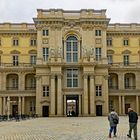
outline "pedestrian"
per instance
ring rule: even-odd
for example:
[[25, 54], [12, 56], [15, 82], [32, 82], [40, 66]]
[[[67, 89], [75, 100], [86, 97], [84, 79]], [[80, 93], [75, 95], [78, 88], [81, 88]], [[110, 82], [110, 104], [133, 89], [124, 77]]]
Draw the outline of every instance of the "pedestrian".
[[112, 107], [110, 114], [108, 116], [108, 120], [110, 125], [109, 134], [109, 138], [111, 138], [112, 131], [114, 133], [114, 137], [118, 137], [116, 136], [117, 130], [117, 125], [119, 122], [119, 118], [117, 112], [115, 112], [115, 111]]
[[128, 112], [129, 122], [129, 134], [126, 135], [130, 138], [131, 138], [131, 134], [133, 129], [134, 135], [135, 140], [139, 139], [137, 137], [137, 126], [138, 116], [136, 112], [131, 108], [128, 108]]

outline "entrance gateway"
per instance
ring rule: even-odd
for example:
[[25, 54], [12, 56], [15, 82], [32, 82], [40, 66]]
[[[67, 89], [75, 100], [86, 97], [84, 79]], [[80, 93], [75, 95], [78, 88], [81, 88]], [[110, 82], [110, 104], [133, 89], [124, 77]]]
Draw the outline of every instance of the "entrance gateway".
[[66, 98], [66, 115], [69, 117], [75, 117], [79, 115], [79, 98], [78, 97], [80, 96], [76, 95], [67, 95]]

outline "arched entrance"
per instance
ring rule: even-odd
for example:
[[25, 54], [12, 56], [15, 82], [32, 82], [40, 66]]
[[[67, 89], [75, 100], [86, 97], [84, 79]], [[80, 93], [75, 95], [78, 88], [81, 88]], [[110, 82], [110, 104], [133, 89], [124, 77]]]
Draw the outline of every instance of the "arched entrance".
[[66, 98], [66, 113], [68, 117], [75, 117], [79, 115], [79, 104], [78, 95], [67, 95]]

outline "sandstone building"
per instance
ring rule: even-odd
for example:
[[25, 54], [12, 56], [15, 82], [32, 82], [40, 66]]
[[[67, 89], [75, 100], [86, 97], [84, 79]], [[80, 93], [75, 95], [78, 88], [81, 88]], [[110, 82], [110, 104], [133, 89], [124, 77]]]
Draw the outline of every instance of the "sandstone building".
[[75, 114], [77, 116], [98, 116], [107, 115], [111, 107], [114, 107], [119, 115], [126, 115], [128, 106], [134, 108], [139, 115], [140, 111], [140, 24], [133, 23], [131, 24], [123, 24], [119, 23], [113, 24], [109, 23], [110, 19], [106, 17], [106, 10], [100, 10], [86, 9], [69, 11], [60, 9], [48, 9], [50, 10], [37, 9], [37, 17], [33, 18], [34, 24], [20, 23], [0, 23], [0, 115], [15, 115], [16, 110], [20, 114], [37, 114], [40, 116], [67, 116], [69, 111], [74, 108]]

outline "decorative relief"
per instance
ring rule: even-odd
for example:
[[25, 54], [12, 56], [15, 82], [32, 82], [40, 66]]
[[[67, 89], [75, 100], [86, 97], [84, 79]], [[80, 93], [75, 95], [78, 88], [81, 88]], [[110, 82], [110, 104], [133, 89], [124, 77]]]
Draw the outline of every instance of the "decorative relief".
[[97, 39], [96, 37], [95, 43], [97, 44], [101, 44], [102, 42], [103, 41], [99, 38]]
[[94, 48], [93, 47], [89, 48], [83, 47], [82, 49], [82, 53], [83, 57], [88, 57], [86, 58], [94, 57]]
[[47, 38], [43, 38], [42, 43], [44, 44], [48, 44], [49, 43], [49, 39]]
[[61, 58], [62, 56], [62, 48], [60, 47], [58, 48], [51, 48], [50, 51], [50, 57], [52, 57], [59, 58], [57, 57]]
[[20, 52], [16, 50], [14, 50], [9, 53], [13, 54], [20, 54]]
[[31, 50], [27, 52], [30, 54], [37, 54], [37, 51], [35, 50]]

